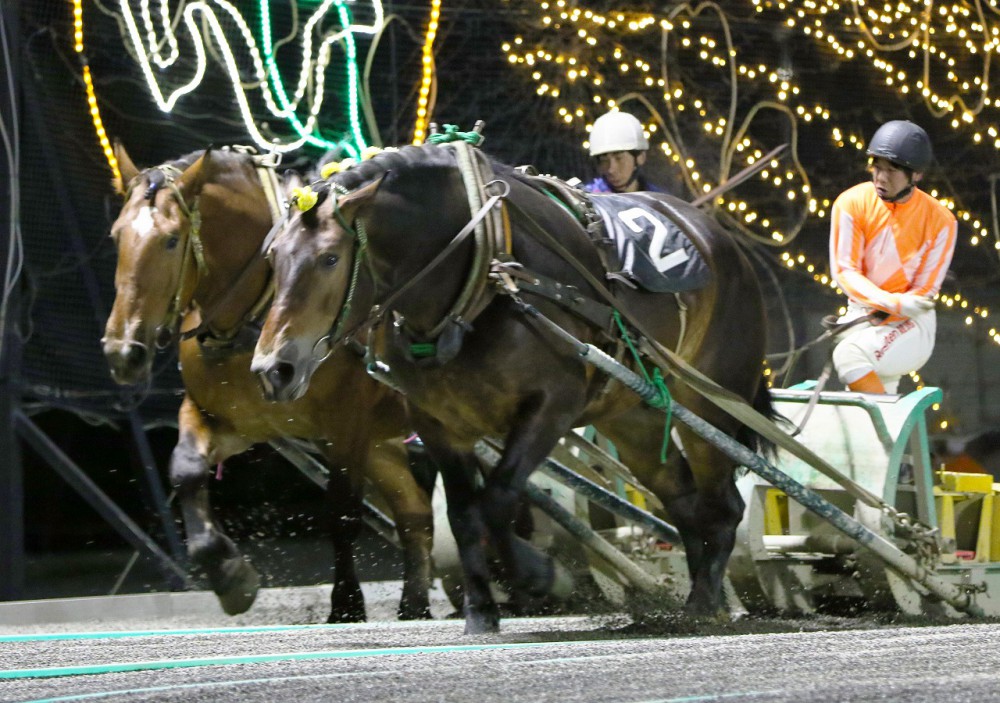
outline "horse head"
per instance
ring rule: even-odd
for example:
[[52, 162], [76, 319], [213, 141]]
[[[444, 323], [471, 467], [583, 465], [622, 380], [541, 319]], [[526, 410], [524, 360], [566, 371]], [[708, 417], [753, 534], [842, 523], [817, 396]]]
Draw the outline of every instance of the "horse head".
[[251, 368], [258, 377], [265, 397], [281, 401], [296, 400], [305, 393], [312, 375], [342, 339], [350, 311], [368, 312], [357, 300], [353, 300], [363, 253], [358, 250], [363, 245], [364, 227], [356, 218], [360, 209], [375, 196], [381, 183], [381, 178], [345, 194], [334, 182], [318, 182], [307, 188], [298, 189], [293, 197], [289, 216], [269, 247], [268, 256], [274, 271], [275, 297], [261, 331]]
[[184, 310], [190, 302], [196, 282], [198, 265], [194, 259], [198, 224], [196, 200], [203, 183], [203, 172], [210, 157], [208, 152], [194, 154], [181, 160], [141, 171], [135, 166], [122, 146], [117, 144], [115, 150], [122, 174], [122, 182], [117, 183], [119, 193], [125, 197], [125, 202], [111, 229], [111, 236], [117, 248], [118, 258], [115, 276], [116, 296], [102, 342], [114, 379], [121, 384], [137, 383], [146, 379], [151, 370], [154, 346], [164, 346], [172, 338]]

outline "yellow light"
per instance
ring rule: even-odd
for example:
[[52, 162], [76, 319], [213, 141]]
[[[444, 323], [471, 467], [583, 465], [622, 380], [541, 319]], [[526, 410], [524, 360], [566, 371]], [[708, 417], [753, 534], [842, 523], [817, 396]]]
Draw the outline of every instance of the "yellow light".
[[83, 75], [89, 108], [94, 127], [106, 159], [116, 180], [120, 182], [122, 177], [110, 143], [106, 135], [99, 109], [90, 68], [84, 55], [83, 30], [83, 17], [82, 0], [73, 0], [74, 30], [74, 49], [83, 59]]
[[[422, 144], [425, 138], [429, 114], [428, 106], [430, 90], [435, 72], [433, 46], [440, 18], [441, 0], [432, 0], [430, 13], [422, 51], [422, 59], [423, 69], [418, 99], [417, 118], [414, 128], [413, 144], [417, 145]], [[521, 43], [520, 36], [514, 40], [517, 45]]]

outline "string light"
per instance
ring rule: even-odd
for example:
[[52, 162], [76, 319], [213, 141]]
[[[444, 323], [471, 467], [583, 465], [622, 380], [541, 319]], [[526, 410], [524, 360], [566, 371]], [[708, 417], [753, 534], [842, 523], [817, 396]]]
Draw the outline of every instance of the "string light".
[[[160, 27], [154, 23], [149, 0], [142, 0], [139, 14], [144, 32], [140, 32], [139, 23], [127, 0], [119, 0], [119, 6], [131, 45], [152, 95], [161, 110], [171, 112], [181, 98], [197, 89], [205, 75], [207, 66], [207, 41], [214, 41], [233, 89], [237, 104], [248, 134], [257, 145], [266, 151], [289, 152], [308, 144], [328, 149], [341, 148], [356, 157], [367, 145], [360, 126], [355, 34], [376, 34], [384, 26], [384, 14], [380, 0], [372, 0], [372, 20], [370, 24], [353, 23], [344, 0], [325, 0], [316, 7], [303, 26], [300, 50], [301, 66], [294, 94], [290, 97], [286, 94], [273, 53], [268, 0], [259, 0], [264, 50], [263, 58], [248, 24], [236, 7], [225, 0], [201, 0], [183, 5], [181, 18], [194, 51], [195, 67], [189, 79], [165, 94], [160, 84], [167, 69], [175, 67], [181, 58], [169, 13], [168, 0], [160, 0]], [[330, 141], [320, 136], [318, 129], [319, 114], [323, 106], [326, 72], [331, 63], [333, 45], [343, 46], [347, 91], [347, 112], [351, 135], [340, 141]], [[239, 32], [242, 46], [250, 58], [257, 87], [269, 112], [275, 117], [286, 120], [298, 137], [287, 141], [277, 137], [269, 139], [261, 133], [251, 109], [234, 50], [217, 11]], [[317, 42], [316, 37], [325, 18], [334, 11], [340, 28], [325, 31]], [[311, 86], [311, 93], [305, 108], [308, 115], [303, 123], [296, 112]], [[161, 44], [168, 48], [166, 55], [160, 51]], [[161, 70], [154, 72], [152, 63]]]
[[434, 76], [434, 60], [433, 45], [436, 37], [439, 21], [441, 5], [441, 0], [432, 0], [426, 35], [422, 49], [422, 74], [419, 91], [413, 139], [413, 144], [417, 145], [422, 144], [426, 136], [426, 131], [430, 116], [429, 112], [430, 94]]
[[96, 96], [89, 64], [84, 51], [83, 16], [82, 0], [73, 0], [74, 40], [74, 50], [77, 54], [83, 66], [83, 74], [89, 109], [93, 125], [106, 159], [117, 181], [121, 181], [121, 173], [109, 139], [104, 128]]
[[[745, 135], [756, 113], [763, 109], [784, 111], [793, 127], [792, 151], [796, 148], [795, 124], [832, 121], [831, 110], [824, 105], [800, 102], [801, 90], [790, 71], [760, 62], [743, 63], [733, 43], [726, 13], [716, 3], [680, 4], [664, 18], [641, 12], [598, 12], [569, 7], [566, 2], [542, 0], [537, 6], [542, 35], [534, 47], [521, 35], [501, 46], [511, 64], [529, 69], [538, 94], [557, 99], [557, 119], [564, 124], [588, 130], [595, 116], [627, 99], [641, 102], [653, 117], [646, 130], [666, 121], [659, 115], [676, 111], [686, 121], [697, 115], [707, 135], [721, 140], [718, 181], [737, 165], [750, 165], [763, 149]], [[843, 60], [866, 60], [905, 95], [916, 89], [904, 68], [880, 55], [879, 51], [904, 50], [887, 44], [892, 33], [884, 28], [889, 21], [905, 24], [918, 14], [905, 2], [886, 3], [875, 19], [858, 20], [856, 14], [868, 6], [860, 2], [777, 2], [750, 0], [757, 14], [774, 13], [776, 22], [797, 29]], [[792, 242], [808, 218], [823, 218], [826, 214], [793, 154], [793, 174], [768, 180], [777, 195], [728, 219], [730, 223], [755, 240], [784, 246]], [[677, 65], [689, 58], [731, 73], [730, 103], [717, 106], [695, 95], [702, 86], [690, 86], [671, 76], [671, 64], [663, 62], [657, 75], [651, 64], [636, 53], [642, 46], [637, 35], [658, 33], [657, 50], [671, 42], [678, 51]], [[970, 52], [988, 67], [989, 56], [1000, 51], [1000, 28], [989, 26], [979, 1], [973, 14], [954, 6], [938, 9], [931, 26], [925, 21], [920, 31], [939, 43], [957, 34]], [[691, 176], [695, 172], [703, 174], [712, 169], [685, 156], [682, 141], [662, 124], [660, 149], [675, 164], [693, 193], [710, 190]], [[955, 199], [931, 192], [949, 206], [970, 233], [967, 243], [983, 252], [990, 235], [987, 220], [957, 206]], [[734, 108], [738, 83], [772, 95], [753, 106], [742, 119], [744, 137], [738, 140]], [[833, 146], [864, 152], [865, 139], [833, 124], [829, 132]], [[778, 227], [769, 224], [776, 218], [763, 216], [764, 207], [786, 212], [790, 200], [801, 208], [792, 226]], [[697, 33], [692, 20], [714, 11], [722, 38]], [[972, 106], [961, 104], [963, 126], [987, 106], [1000, 107], [986, 98]], [[987, 94], [989, 73], [984, 69], [978, 76], [964, 77], [956, 87], [968, 84]], [[989, 123], [974, 143], [1000, 142], [1000, 127]], [[956, 73], [954, 58], [931, 44], [937, 63]], [[548, 49], [540, 41], [556, 32], [563, 44], [561, 50]], [[853, 42], [839, 37], [842, 32], [862, 33], [862, 39]], [[988, 38], [978, 48], [970, 39], [975, 33]], [[861, 25], [878, 21], [883, 27], [876, 32]], [[916, 35], [905, 26], [902, 36], [912, 43]], [[624, 96], [616, 103], [608, 96], [613, 90]], [[993, 252], [1000, 253], [1000, 235], [997, 231]], [[995, 0], [988, 9], [1000, 16]], [[636, 68], [642, 77], [636, 84]]]

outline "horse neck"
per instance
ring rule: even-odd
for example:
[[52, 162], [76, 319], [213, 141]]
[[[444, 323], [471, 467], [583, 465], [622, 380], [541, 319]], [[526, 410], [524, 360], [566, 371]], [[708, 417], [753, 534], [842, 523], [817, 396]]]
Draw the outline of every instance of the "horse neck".
[[[434, 217], [422, 217], [415, 212], [405, 236], [412, 239], [405, 243], [400, 241], [399, 230], [377, 233], [369, 237], [368, 245], [371, 267], [377, 282], [374, 302], [382, 306], [392, 297], [391, 309], [404, 316], [408, 329], [419, 334], [435, 328], [448, 313], [457, 298], [470, 271], [474, 242], [473, 236], [466, 237], [466, 241], [442, 263], [438, 265], [395, 299], [394, 294], [423, 272], [426, 267], [449, 243], [470, 218], [466, 209], [462, 215], [449, 217], [439, 210], [434, 211]], [[432, 232], [437, 235], [431, 240], [418, 241], [424, 232]]]
[[270, 268], [259, 250], [272, 224], [270, 210], [264, 193], [254, 175], [253, 188], [239, 194], [224, 190], [220, 198], [210, 184], [202, 193], [202, 208], [201, 240], [204, 251], [205, 266], [194, 294], [194, 304], [211, 316], [210, 327], [220, 330], [231, 330], [241, 326], [245, 316], [261, 298], [270, 282]]

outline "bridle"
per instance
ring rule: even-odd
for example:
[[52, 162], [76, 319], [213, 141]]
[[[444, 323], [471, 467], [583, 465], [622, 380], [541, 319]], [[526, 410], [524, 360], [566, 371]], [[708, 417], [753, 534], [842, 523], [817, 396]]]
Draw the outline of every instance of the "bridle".
[[[184, 173], [173, 164], [162, 164], [142, 172], [150, 183], [144, 198], [151, 202], [155, 199], [156, 193], [164, 185], [168, 187], [183, 215], [189, 223], [184, 239], [176, 286], [163, 321], [156, 328], [155, 341], [157, 349], [165, 348], [177, 339], [182, 317], [191, 304], [183, 304], [184, 284], [193, 257], [199, 278], [204, 278], [208, 273], [201, 233], [202, 220], [197, 196], [189, 204], [175, 181]], [[284, 203], [279, 196], [279, 186], [274, 170], [280, 160], [280, 155], [254, 156], [256, 169], [267, 198], [273, 222], [280, 223], [285, 217]], [[256, 260], [252, 259], [237, 277], [234, 283], [211, 310], [203, 311], [199, 325], [180, 334], [180, 338], [185, 340], [204, 332], [212, 332], [211, 321], [217, 309], [226, 302]], [[254, 319], [266, 309], [273, 295], [273, 286], [269, 283], [260, 297], [247, 314], [246, 319]], [[252, 153], [248, 147], [224, 147], [243, 153]], [[126, 200], [130, 197], [133, 185], [126, 194]]]
[[[348, 293], [328, 332], [317, 340], [312, 349], [313, 358], [317, 364], [324, 362], [339, 343], [352, 344], [359, 332], [366, 332], [376, 325], [398, 300], [433, 271], [473, 233], [499, 202], [507, 198], [510, 192], [510, 185], [501, 179], [494, 179], [484, 184], [484, 189], [498, 184], [503, 190], [487, 198], [469, 220], [442, 250], [430, 262], [393, 292], [381, 303], [372, 307], [366, 317], [358, 323], [349, 328], [347, 324], [354, 303], [362, 262], [368, 246], [367, 232], [363, 220], [355, 216], [353, 223], [348, 223], [341, 212], [337, 200], [338, 195], [344, 195], [348, 192], [337, 184], [330, 184], [330, 195], [333, 199], [333, 213], [341, 227], [354, 237], [352, 269]], [[457, 317], [450, 312], [435, 329], [433, 334], [439, 334], [445, 323]], [[373, 281], [375, 272], [371, 272]]]
[[[176, 337], [182, 315], [185, 307], [182, 303], [185, 279], [190, 265], [189, 261], [193, 258], [199, 276], [203, 276], [207, 271], [202, 242], [200, 237], [201, 219], [197, 198], [189, 204], [175, 182], [182, 174], [181, 170], [170, 164], [162, 164], [142, 172], [150, 183], [144, 198], [153, 203], [157, 193], [164, 184], [168, 187], [183, 215], [188, 219], [189, 225], [183, 237], [183, 248], [179, 268], [176, 288], [172, 296], [164, 320], [156, 327], [155, 342], [157, 348], [161, 349], [170, 345]], [[126, 200], [130, 199], [133, 185], [126, 194]]]

